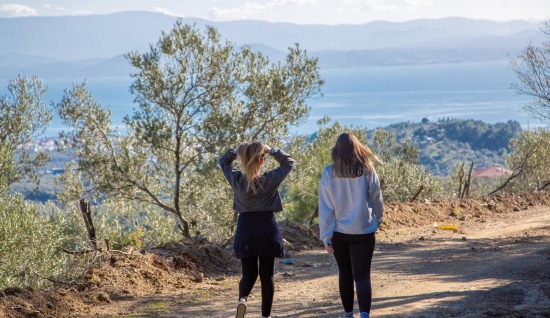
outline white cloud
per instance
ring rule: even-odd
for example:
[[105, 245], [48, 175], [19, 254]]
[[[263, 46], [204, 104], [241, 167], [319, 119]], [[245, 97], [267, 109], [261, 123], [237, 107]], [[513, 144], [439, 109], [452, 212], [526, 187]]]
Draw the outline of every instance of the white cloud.
[[405, 3], [416, 7], [427, 6], [432, 4], [432, 1], [430, 0], [405, 0]]
[[272, 0], [268, 2], [268, 6], [276, 6], [295, 5], [303, 5], [318, 4], [319, 0]]
[[47, 9], [53, 9], [57, 11], [66, 11], [66, 8], [65, 7], [57, 6], [55, 7], [51, 4], [44, 4], [43, 7]]
[[271, 8], [275, 7], [290, 6], [290, 5], [295, 6], [311, 5], [318, 4], [320, 0], [269, 0], [266, 4], [262, 4], [249, 2], [244, 3], [243, 5], [238, 7], [228, 8], [212, 7], [210, 10], [211, 17], [212, 16], [219, 19], [242, 19], [251, 18], [255, 14], [267, 11]]
[[33, 8], [28, 6], [16, 4], [3, 4], [1, 5], [0, 6], [0, 16], [15, 17], [20, 17], [33, 16], [37, 15], [37, 11]]
[[154, 10], [156, 12], [158, 12], [166, 15], [173, 16], [181, 16], [177, 14], [166, 8], [159, 7], [155, 7]]
[[363, 4], [363, 10], [375, 12], [382, 12], [386, 11], [390, 12], [407, 11], [415, 10], [421, 7], [428, 6], [432, 4], [432, 0], [376, 0], [360, 1], [350, 0], [349, 2], [360, 4]]
[[90, 10], [78, 10], [73, 14], [78, 15], [90, 15], [94, 13]]
[[226, 9], [225, 8], [213, 7], [210, 9], [210, 13], [214, 18], [221, 19], [245, 19], [257, 13], [267, 10], [269, 6], [247, 2], [245, 4], [239, 7], [230, 8]]

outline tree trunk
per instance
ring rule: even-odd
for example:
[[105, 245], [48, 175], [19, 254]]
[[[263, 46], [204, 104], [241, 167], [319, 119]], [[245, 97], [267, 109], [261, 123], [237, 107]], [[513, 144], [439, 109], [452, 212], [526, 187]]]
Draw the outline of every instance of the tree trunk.
[[318, 205], [317, 205], [313, 214], [310, 219], [309, 224], [311, 227], [313, 224], [314, 218], [319, 216], [319, 209]]
[[458, 197], [461, 198], [462, 196], [462, 189], [464, 173], [464, 162], [463, 162], [460, 169], [459, 174], [459, 180]]
[[469, 197], [470, 192], [471, 180], [471, 176], [474, 164], [474, 162], [472, 162], [469, 171], [467, 181], [465, 185], [463, 198], [465, 197]]
[[80, 210], [82, 214], [88, 234], [89, 240], [89, 242], [91, 246], [94, 251], [98, 250], [95, 228], [96, 227], [94, 227], [91, 215], [90, 204], [83, 199], [80, 199], [79, 204]]
[[179, 226], [182, 232], [182, 235], [186, 237], [190, 237], [189, 222], [186, 220], [178, 209], [176, 215], [180, 223], [180, 225]]
[[422, 191], [423, 189], [423, 185], [421, 185], [415, 194], [410, 200], [409, 202], [414, 202], [419, 195]]

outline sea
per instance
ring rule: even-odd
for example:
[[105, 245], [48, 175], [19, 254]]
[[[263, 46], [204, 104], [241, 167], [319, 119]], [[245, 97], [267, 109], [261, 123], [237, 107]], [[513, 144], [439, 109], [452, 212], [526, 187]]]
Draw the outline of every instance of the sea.
[[[309, 117], [299, 126], [292, 129], [294, 134], [311, 134], [318, 130], [317, 120], [326, 116], [344, 125], [373, 129], [401, 122], [419, 122], [424, 118], [434, 121], [441, 119], [474, 119], [490, 123], [505, 122], [509, 120], [516, 120], [525, 128], [530, 128], [541, 124], [531, 118], [522, 110], [522, 106], [531, 101], [530, 97], [518, 94], [509, 86], [517, 80], [507, 60], [500, 61], [417, 65], [382, 66], [349, 68], [328, 68], [319, 70], [326, 84], [322, 86], [322, 95], [307, 100], [311, 110]], [[48, 88], [44, 101], [58, 103], [66, 89], [85, 80], [88, 88], [99, 103], [112, 111], [112, 123], [124, 133], [123, 118], [132, 113], [137, 106], [133, 101], [134, 97], [128, 89], [133, 80], [128, 76], [114, 78], [42, 79]], [[52, 137], [67, 129], [57, 116], [47, 130], [47, 136]], [[0, 96], [7, 94], [7, 82], [3, 79], [0, 83]]]

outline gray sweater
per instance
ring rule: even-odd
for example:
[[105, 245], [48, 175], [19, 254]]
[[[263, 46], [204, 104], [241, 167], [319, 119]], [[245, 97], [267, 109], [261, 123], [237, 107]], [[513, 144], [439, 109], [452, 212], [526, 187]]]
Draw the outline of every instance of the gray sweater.
[[253, 212], [279, 212], [283, 209], [278, 187], [292, 169], [295, 164], [295, 160], [288, 154], [279, 149], [272, 149], [271, 156], [280, 163], [279, 167], [263, 174], [260, 178], [260, 187], [255, 194], [254, 192], [247, 190], [245, 177], [242, 172], [233, 166], [233, 162], [237, 157], [233, 149], [229, 149], [219, 160], [218, 164], [222, 170], [226, 179], [233, 189], [234, 197], [233, 209], [238, 213]]

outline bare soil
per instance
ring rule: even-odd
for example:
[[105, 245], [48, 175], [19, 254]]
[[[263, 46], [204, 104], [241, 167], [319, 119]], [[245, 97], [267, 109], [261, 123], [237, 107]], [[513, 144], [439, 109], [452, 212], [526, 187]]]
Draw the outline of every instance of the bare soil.
[[[487, 197], [472, 200], [431, 202], [387, 205], [385, 224], [378, 233], [372, 271], [373, 300], [372, 317], [550, 317], [550, 195], [546, 192]], [[233, 317], [240, 271], [229, 246], [221, 247], [198, 238], [167, 244], [144, 254], [118, 254], [104, 255], [104, 261], [87, 273], [81, 284], [72, 287], [60, 286], [47, 290], [8, 288], [0, 296], [0, 318], [11, 317]], [[285, 264], [278, 258], [276, 265], [276, 290], [272, 317], [342, 317], [342, 311], [338, 291], [337, 269], [333, 257], [325, 252], [312, 230], [284, 221], [280, 225], [289, 253], [287, 260], [292, 260], [292, 264]], [[258, 281], [249, 300], [248, 317], [259, 317], [261, 296]], [[458, 231], [439, 230], [438, 225], [458, 225]]]

